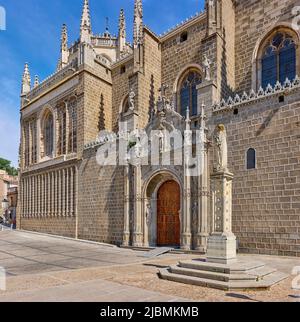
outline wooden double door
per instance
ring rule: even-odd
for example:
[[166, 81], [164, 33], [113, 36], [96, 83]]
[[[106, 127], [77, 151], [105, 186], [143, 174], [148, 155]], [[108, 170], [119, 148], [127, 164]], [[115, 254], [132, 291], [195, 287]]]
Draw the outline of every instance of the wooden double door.
[[180, 193], [180, 187], [176, 181], [167, 181], [162, 185], [158, 191], [157, 199], [157, 246], [180, 246], [180, 206], [181, 202]]

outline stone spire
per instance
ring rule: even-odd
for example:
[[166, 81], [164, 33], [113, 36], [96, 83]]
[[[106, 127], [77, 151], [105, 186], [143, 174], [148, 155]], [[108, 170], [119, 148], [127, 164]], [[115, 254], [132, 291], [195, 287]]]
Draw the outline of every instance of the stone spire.
[[91, 26], [91, 20], [90, 15], [89, 2], [88, 0], [84, 0], [82, 16], [81, 20], [80, 35], [80, 41], [82, 42], [91, 43], [91, 33], [92, 35]]
[[69, 56], [68, 43], [68, 35], [67, 28], [66, 24], [63, 24], [62, 28], [61, 37], [61, 55], [60, 60], [61, 68], [64, 68], [68, 63]]
[[207, 13], [207, 35], [210, 35], [214, 33], [218, 30], [220, 29], [220, 20], [221, 16], [220, 9], [221, 11], [220, 5], [220, 1], [214, 0], [206, 0], [206, 4], [205, 5]]
[[144, 68], [144, 40], [143, 27], [144, 29], [143, 20], [143, 9], [142, 0], [135, 0], [134, 15], [134, 27], [133, 40], [134, 62], [134, 71], [137, 72], [142, 72]]
[[119, 25], [118, 40], [118, 44], [119, 56], [121, 56], [123, 52], [124, 53], [126, 45], [126, 23], [124, 11], [125, 10], [121, 9], [119, 19]]
[[134, 17], [134, 35], [133, 33], [134, 48], [136, 48], [140, 45], [143, 44], [143, 9], [142, 0], [135, 0]]
[[29, 68], [28, 63], [25, 63], [24, 74], [23, 72], [22, 82], [22, 86], [21, 95], [26, 95], [29, 91], [30, 93], [31, 87], [31, 80]]

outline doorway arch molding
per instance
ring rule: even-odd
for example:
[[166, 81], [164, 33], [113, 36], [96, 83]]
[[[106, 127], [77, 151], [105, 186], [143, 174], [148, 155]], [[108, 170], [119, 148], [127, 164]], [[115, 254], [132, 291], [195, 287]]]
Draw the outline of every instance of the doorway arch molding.
[[[173, 181], [177, 183], [180, 189], [180, 223], [182, 223], [184, 214], [183, 213], [183, 184], [179, 174], [175, 171], [170, 169], [159, 169], [155, 171], [150, 173], [144, 183], [142, 191], [143, 198], [144, 202], [143, 207], [143, 217], [144, 229], [143, 227], [144, 235], [144, 242], [146, 246], [157, 246], [157, 196], [158, 192], [162, 185], [168, 181]], [[147, 205], [150, 202], [152, 212], [151, 225], [148, 224], [146, 215]], [[182, 235], [182, 225], [180, 225], [181, 233]]]

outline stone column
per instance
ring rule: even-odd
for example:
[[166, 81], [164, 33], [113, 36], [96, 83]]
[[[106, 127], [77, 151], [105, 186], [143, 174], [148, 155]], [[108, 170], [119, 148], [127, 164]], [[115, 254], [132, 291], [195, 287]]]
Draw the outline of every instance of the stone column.
[[61, 206], [62, 204], [62, 193], [61, 188], [62, 184], [61, 177], [61, 170], [58, 170], [58, 194], [57, 198], [58, 202], [58, 215], [59, 217], [63, 214], [61, 212], [62, 206]]
[[62, 215], [63, 217], [67, 214], [65, 213], [66, 207], [66, 169], [62, 169], [62, 191], [61, 195], [62, 201]]
[[73, 201], [74, 195], [74, 169], [72, 166], [70, 169], [70, 216], [73, 216], [74, 214], [74, 199]]
[[224, 264], [230, 264], [237, 261], [236, 250], [236, 238], [232, 231], [232, 187], [233, 175], [227, 171], [222, 171], [220, 172], [216, 172], [211, 175], [211, 186], [213, 199], [214, 226], [212, 235], [209, 237], [208, 242], [207, 261]]
[[189, 109], [187, 109], [186, 121], [186, 127], [184, 135], [184, 182], [183, 205], [183, 212], [181, 218], [182, 227], [181, 244], [181, 248], [185, 250], [191, 250], [191, 242], [192, 238], [191, 229], [191, 180], [190, 165], [190, 161], [192, 157], [192, 141], [191, 122], [189, 114]]
[[27, 177], [24, 179], [25, 183], [25, 217], [29, 216], [28, 215], [28, 179]]
[[70, 197], [69, 193], [70, 193], [69, 187], [70, 181], [70, 175], [69, 177], [70, 168], [67, 168], [66, 171], [66, 216], [69, 216], [69, 207]]
[[55, 189], [54, 172], [53, 170], [51, 173], [51, 216], [54, 217], [55, 215], [55, 207], [54, 200], [55, 192], [54, 188]]
[[35, 193], [36, 195], [35, 180], [35, 176], [32, 176], [32, 197], [31, 195], [32, 201], [32, 217], [35, 217], [36, 213], [35, 202], [36, 202]]
[[184, 204], [183, 210], [182, 223], [182, 227], [181, 248], [185, 250], [190, 250], [191, 248], [191, 236], [192, 238], [191, 229], [191, 184], [191, 179], [189, 176], [185, 176], [184, 185], [184, 195], [183, 206]]
[[142, 247], [143, 245], [142, 221], [142, 202], [141, 181], [141, 165], [136, 165], [134, 168], [134, 223], [133, 242], [133, 246], [136, 247]]
[[208, 207], [209, 197], [208, 168], [208, 152], [207, 129], [205, 123], [206, 118], [204, 109], [206, 105], [202, 104], [201, 107], [201, 115], [199, 121], [200, 127], [199, 134], [197, 137], [197, 154], [199, 155], [198, 160], [198, 219], [197, 223], [196, 244], [195, 246], [196, 250], [206, 253], [207, 249], [207, 240], [209, 236], [208, 231]]
[[33, 187], [32, 182], [32, 178], [30, 175], [29, 180], [29, 217], [32, 217], [32, 195]]
[[129, 246], [130, 240], [130, 167], [131, 166], [127, 165], [124, 170], [124, 223], [123, 242], [123, 246]]
[[74, 178], [74, 193], [75, 197], [74, 204], [74, 213], [76, 220], [75, 237], [77, 240], [79, 237], [79, 221], [78, 204], [78, 190], [79, 192], [78, 181], [79, 171], [76, 165], [75, 169]]
[[47, 216], [51, 216], [52, 209], [51, 200], [51, 183], [52, 185], [51, 180], [51, 173], [47, 173], [48, 187], [48, 203]]
[[46, 176], [44, 173], [42, 176], [42, 181], [43, 187], [42, 185], [43, 196], [42, 201], [43, 199], [43, 207], [42, 216], [45, 217], [46, 211]]
[[40, 196], [41, 192], [40, 187], [40, 175], [37, 175], [37, 217], [39, 217], [41, 212], [40, 201]]

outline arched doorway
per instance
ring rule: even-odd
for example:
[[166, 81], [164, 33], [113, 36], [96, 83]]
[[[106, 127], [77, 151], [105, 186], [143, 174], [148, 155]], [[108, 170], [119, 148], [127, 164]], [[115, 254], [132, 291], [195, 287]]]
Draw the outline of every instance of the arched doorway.
[[181, 200], [180, 193], [180, 187], [177, 182], [173, 180], [169, 180], [162, 184], [158, 191], [157, 196], [157, 246], [180, 246], [180, 208], [181, 210], [180, 201]]

